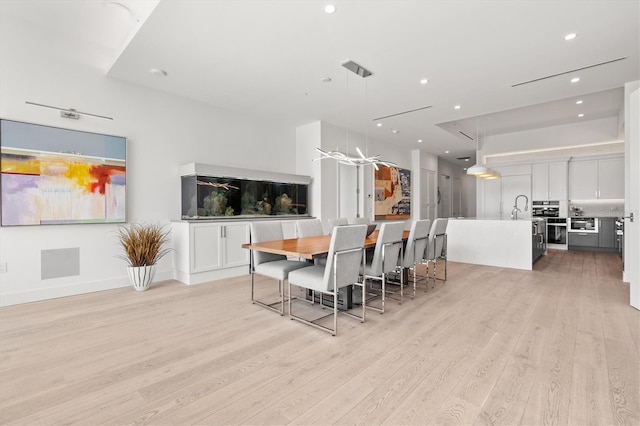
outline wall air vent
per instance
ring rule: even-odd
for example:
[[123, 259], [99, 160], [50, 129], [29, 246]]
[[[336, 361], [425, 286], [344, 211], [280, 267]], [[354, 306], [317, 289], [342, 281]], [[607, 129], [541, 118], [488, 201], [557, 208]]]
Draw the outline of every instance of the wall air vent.
[[515, 87], [532, 83], [552, 78], [559, 76], [568, 74], [592, 68], [609, 64], [613, 63], [627, 59], [627, 57], [623, 57], [612, 60], [579, 68], [559, 73], [527, 81], [515, 84], [510, 87]]
[[458, 157], [455, 159], [463, 161], [468, 161], [470, 160], [470, 156], [467, 156], [463, 157]]
[[343, 63], [342, 62], [342, 66], [363, 78], [365, 78], [372, 75], [372, 72], [366, 69], [353, 61], [350, 60]]

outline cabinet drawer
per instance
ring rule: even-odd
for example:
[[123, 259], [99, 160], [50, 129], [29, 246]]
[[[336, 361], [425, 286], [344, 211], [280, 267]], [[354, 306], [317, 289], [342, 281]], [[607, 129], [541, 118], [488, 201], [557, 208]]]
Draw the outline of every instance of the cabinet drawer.
[[571, 246], [594, 247], [599, 247], [599, 233], [591, 233], [569, 232], [568, 235], [568, 245]]

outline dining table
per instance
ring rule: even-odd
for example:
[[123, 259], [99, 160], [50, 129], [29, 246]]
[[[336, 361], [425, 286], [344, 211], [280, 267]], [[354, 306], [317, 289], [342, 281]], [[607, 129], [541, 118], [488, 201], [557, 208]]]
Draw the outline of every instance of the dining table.
[[[331, 235], [318, 236], [267, 241], [256, 243], [245, 243], [240, 247], [251, 250], [294, 257], [308, 260], [312, 260], [328, 256], [331, 239]], [[378, 238], [379, 231], [375, 230], [365, 238], [363, 245], [363, 249], [374, 249]], [[353, 299], [351, 290], [346, 292], [338, 309], [350, 309], [353, 305]], [[408, 283], [408, 270], [403, 267], [404, 283]], [[409, 237], [409, 230], [403, 231], [403, 241], [407, 241]], [[308, 291], [307, 297], [313, 297], [312, 292]]]
[[[326, 257], [329, 251], [331, 235], [318, 236], [268, 241], [257, 243], [248, 243], [242, 244], [242, 248], [263, 252], [301, 258], [302, 259], [312, 260], [317, 258]], [[376, 230], [364, 239], [363, 249], [370, 249], [375, 247], [378, 237], [379, 231]], [[403, 231], [403, 241], [408, 240], [409, 234], [409, 230]]]

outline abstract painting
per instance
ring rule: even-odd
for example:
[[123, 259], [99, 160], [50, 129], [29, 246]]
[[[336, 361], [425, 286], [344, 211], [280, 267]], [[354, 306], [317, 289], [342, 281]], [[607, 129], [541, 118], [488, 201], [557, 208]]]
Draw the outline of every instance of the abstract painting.
[[5, 120], [1, 120], [0, 125], [0, 182], [2, 206], [1, 226], [85, 223], [112, 223], [125, 222], [126, 182], [126, 138]]
[[376, 220], [394, 219], [406, 219], [410, 218], [411, 212], [411, 172], [410, 170], [393, 167], [380, 166], [378, 171], [374, 170], [375, 194], [375, 201], [374, 212]]

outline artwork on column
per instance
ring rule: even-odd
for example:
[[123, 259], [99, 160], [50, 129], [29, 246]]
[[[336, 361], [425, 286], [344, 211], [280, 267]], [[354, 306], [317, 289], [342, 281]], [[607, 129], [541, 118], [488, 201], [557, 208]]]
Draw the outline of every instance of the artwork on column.
[[375, 220], [383, 220], [409, 219], [411, 214], [411, 170], [393, 167], [380, 166], [378, 171], [374, 170], [375, 194]]
[[0, 121], [0, 182], [2, 206], [1, 226], [94, 223], [125, 223], [126, 181], [126, 138], [5, 120]]

